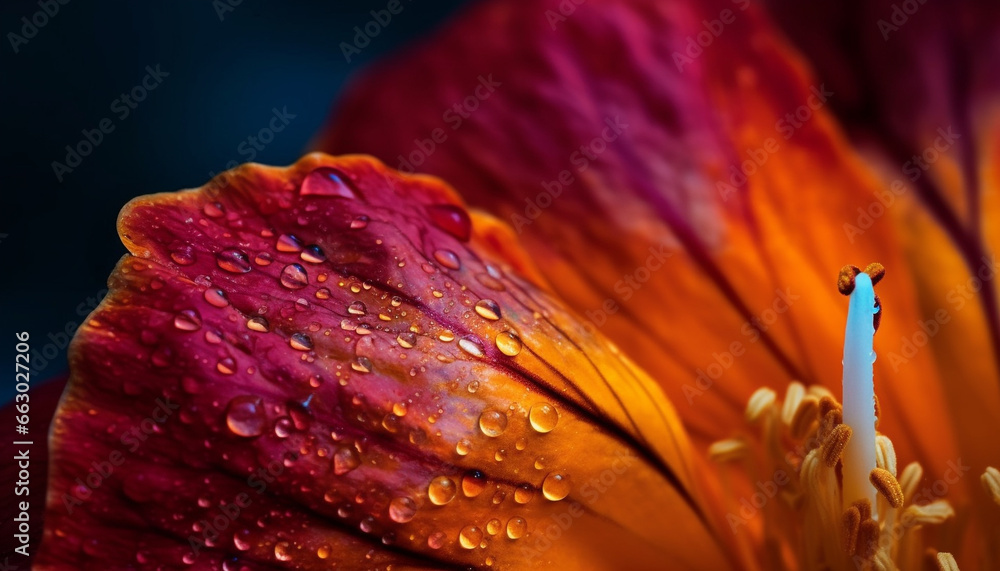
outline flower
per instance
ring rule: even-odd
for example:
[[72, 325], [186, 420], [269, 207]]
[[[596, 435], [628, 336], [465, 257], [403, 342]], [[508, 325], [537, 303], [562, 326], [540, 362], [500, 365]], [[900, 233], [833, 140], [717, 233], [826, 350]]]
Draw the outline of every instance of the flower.
[[[246, 165], [195, 191], [136, 199], [123, 210], [118, 229], [129, 251], [112, 276], [112, 292], [73, 341], [71, 384], [53, 428], [52, 476], [40, 568], [185, 567], [189, 568], [326, 567], [662, 568], [849, 568], [854, 564], [909, 568], [931, 547], [940, 567], [986, 568], [997, 563], [997, 446], [988, 436], [1000, 413], [991, 195], [993, 144], [995, 98], [934, 93], [960, 103], [954, 123], [930, 104], [902, 106], [913, 86], [894, 83], [870, 96], [859, 88], [880, 87], [843, 70], [866, 69], [867, 60], [845, 58], [788, 7], [763, 8], [745, 1], [700, 3], [499, 0], [474, 5], [427, 44], [383, 64], [360, 80], [318, 142], [327, 153], [369, 152], [387, 163], [361, 156], [308, 155], [287, 169]], [[884, 263], [874, 372], [879, 435], [871, 439], [870, 490], [852, 474], [857, 392], [837, 400], [842, 373], [846, 307], [832, 279], [844, 263], [875, 260]], [[846, 273], [859, 284], [850, 345], [875, 310], [862, 301], [882, 273]], [[889, 30], [893, 52], [917, 62], [924, 23]], [[968, 57], [961, 85], [990, 87], [990, 51]], [[969, 5], [955, 19], [986, 46], [986, 8]], [[913, 66], [917, 85], [936, 85], [945, 66]], [[831, 79], [814, 76], [802, 54], [810, 54]], [[840, 502], [852, 485], [872, 498]], [[978, 133], [971, 128], [971, 112], [986, 118]]]

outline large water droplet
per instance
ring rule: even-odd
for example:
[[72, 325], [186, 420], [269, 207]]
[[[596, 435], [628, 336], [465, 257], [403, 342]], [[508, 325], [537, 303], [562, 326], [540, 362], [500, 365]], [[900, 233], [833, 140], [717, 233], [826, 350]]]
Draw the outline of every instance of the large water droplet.
[[326, 261], [327, 257], [321, 248], [316, 245], [309, 245], [304, 248], [300, 255], [301, 259], [307, 262], [317, 264]]
[[392, 520], [398, 523], [405, 523], [411, 521], [415, 516], [417, 509], [415, 501], [408, 497], [396, 497], [390, 502], [389, 509], [389, 515]]
[[551, 404], [542, 402], [532, 406], [529, 412], [529, 420], [533, 429], [541, 433], [547, 433], [554, 429], [558, 422], [559, 416], [557, 411]]
[[216, 367], [217, 371], [221, 373], [221, 374], [230, 375], [234, 374], [236, 369], [236, 363], [234, 359], [230, 357], [225, 357], [218, 360]]
[[192, 246], [183, 246], [173, 250], [170, 255], [172, 260], [179, 265], [184, 266], [190, 265], [194, 263], [196, 259]]
[[347, 310], [349, 314], [356, 315], [366, 315], [367, 311], [366, 307], [364, 303], [360, 301], [354, 301], [348, 306]]
[[476, 303], [475, 308], [476, 313], [482, 317], [491, 320], [498, 320], [501, 316], [501, 311], [499, 305], [494, 301], [490, 299], [481, 299]]
[[200, 315], [197, 310], [191, 309], [181, 311], [175, 316], [174, 325], [177, 329], [184, 331], [195, 331], [201, 328], [202, 322]]
[[239, 249], [232, 248], [223, 250], [216, 254], [216, 260], [219, 267], [227, 272], [236, 273], [248, 273], [252, 268], [247, 254]]
[[335, 452], [333, 462], [335, 475], [342, 475], [355, 469], [360, 465], [360, 457], [356, 449], [352, 446], [342, 446]]
[[509, 331], [505, 331], [498, 334], [495, 340], [496, 346], [504, 355], [511, 356], [515, 356], [519, 354], [523, 347], [522, 341], [520, 339], [514, 332]]
[[289, 339], [289, 345], [294, 349], [302, 351], [310, 351], [313, 347], [313, 343], [310, 337], [304, 333], [296, 332], [291, 335]]
[[417, 339], [415, 334], [409, 331], [405, 331], [400, 333], [397, 337], [397, 342], [401, 347], [409, 349], [415, 346]]
[[217, 202], [213, 202], [203, 205], [203, 212], [208, 216], [214, 218], [222, 217], [225, 213], [225, 208], [221, 203]]
[[434, 225], [459, 240], [464, 242], [469, 240], [471, 233], [471, 221], [468, 214], [463, 208], [453, 205], [432, 205], [427, 208], [428, 215]]
[[228, 404], [226, 416], [227, 426], [234, 434], [245, 437], [255, 437], [263, 433], [266, 425], [266, 419], [262, 399], [257, 396], [246, 395], [233, 398]]
[[527, 504], [535, 496], [535, 489], [530, 484], [524, 483], [515, 488], [514, 497], [515, 502], [521, 504]]
[[543, 495], [549, 500], [554, 501], [558, 501], [563, 499], [568, 496], [571, 490], [569, 480], [567, 476], [558, 472], [552, 472], [547, 475], [543, 481], [542, 486]]
[[456, 453], [461, 456], [465, 456], [469, 454], [471, 450], [471, 442], [466, 439], [461, 439], [456, 445]]
[[511, 539], [515, 540], [523, 537], [527, 530], [527, 523], [525, 519], [521, 517], [512, 517], [507, 524], [507, 536]]
[[461, 263], [458, 257], [454, 252], [444, 249], [436, 250], [433, 255], [437, 262], [446, 268], [454, 270], [460, 269]]
[[465, 496], [470, 498], [475, 497], [482, 493], [485, 489], [486, 485], [486, 477], [480, 470], [471, 470], [462, 477], [462, 490]]
[[270, 253], [266, 252], [261, 252], [256, 255], [255, 260], [256, 263], [261, 266], [267, 266], [271, 264], [273, 260], [273, 258]]
[[502, 530], [503, 526], [502, 522], [498, 519], [494, 518], [487, 522], [485, 528], [487, 533], [492, 536], [496, 535]]
[[465, 337], [459, 340], [459, 347], [467, 353], [473, 356], [481, 358], [485, 355], [482, 346], [478, 340], [471, 336], [469, 337]]
[[226, 294], [223, 290], [216, 288], [207, 288], [204, 293], [204, 299], [210, 304], [215, 307], [221, 308], [229, 305], [229, 301]]
[[457, 492], [457, 488], [455, 482], [451, 479], [445, 476], [438, 476], [431, 481], [428, 487], [428, 497], [433, 504], [438, 505], [444, 505], [453, 500]]
[[281, 561], [290, 561], [293, 557], [292, 549], [289, 543], [284, 541], [282, 542], [278, 542], [274, 547], [274, 553], [276, 558]]
[[372, 371], [373, 365], [371, 360], [363, 356], [358, 356], [352, 364], [352, 369], [358, 372], [364, 373], [368, 373]]
[[472, 525], [463, 528], [460, 533], [459, 540], [461, 546], [466, 549], [474, 549], [478, 547], [483, 538], [483, 532], [479, 527]]
[[352, 229], [359, 230], [367, 227], [370, 221], [369, 216], [361, 215], [352, 220], [350, 227]]
[[247, 323], [247, 327], [253, 331], [262, 332], [269, 332], [269, 324], [266, 318], [261, 316], [255, 316], [248, 319]]
[[482, 433], [489, 437], [496, 437], [503, 433], [507, 426], [508, 420], [506, 415], [502, 412], [492, 409], [487, 409], [480, 415], [479, 424]]
[[282, 234], [278, 239], [276, 243], [276, 250], [283, 252], [300, 252], [302, 249], [302, 243], [296, 236], [289, 234]]
[[306, 270], [300, 264], [294, 263], [285, 266], [281, 274], [280, 281], [283, 286], [289, 289], [295, 290], [300, 289], [308, 285], [308, 276]]
[[308, 174], [301, 183], [300, 190], [300, 195], [313, 196], [356, 198], [357, 194], [347, 176], [338, 170], [328, 167], [319, 167]]

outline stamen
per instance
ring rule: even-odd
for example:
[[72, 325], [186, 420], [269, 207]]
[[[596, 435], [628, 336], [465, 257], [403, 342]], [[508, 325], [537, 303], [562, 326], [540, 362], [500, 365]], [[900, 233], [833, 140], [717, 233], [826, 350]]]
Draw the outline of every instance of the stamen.
[[750, 398], [745, 413], [746, 420], [753, 425], [761, 416], [761, 415], [773, 405], [776, 399], [776, 394], [774, 390], [765, 387], [756, 390]]
[[914, 525], [935, 524], [940, 524], [955, 515], [952, 506], [945, 500], [938, 500], [924, 505], [913, 504], [906, 508], [903, 513], [903, 522], [909, 517], [913, 521]]
[[745, 442], [738, 439], [733, 438], [715, 442], [709, 447], [708, 452], [709, 457], [712, 461], [720, 463], [741, 459], [746, 456], [748, 448]]
[[872, 513], [872, 507], [870, 502], [866, 499], [864, 500], [859, 500], [853, 503], [851, 507], [852, 507], [858, 510], [860, 515], [861, 521], [871, 519]]
[[865, 267], [864, 273], [870, 277], [873, 286], [878, 284], [885, 275], [885, 269], [883, 265], [877, 262], [874, 262]]
[[960, 570], [954, 557], [951, 553], [943, 552], [938, 552], [936, 556], [936, 562], [939, 571], [960, 571]]
[[791, 382], [788, 386], [782, 408], [781, 415], [783, 423], [787, 426], [791, 426], [794, 415], [805, 395], [805, 388], [803, 384], [798, 382]]
[[868, 561], [873, 558], [878, 548], [878, 544], [880, 529], [878, 523], [872, 519], [868, 519], [861, 522], [859, 529], [856, 549], [856, 553]]
[[861, 515], [857, 507], [853, 506], [844, 511], [843, 517], [844, 549], [846, 553], [850, 554], [854, 553], [857, 543], [857, 538], [861, 522]]
[[798, 408], [793, 416], [790, 428], [790, 434], [793, 439], [800, 440], [806, 436], [818, 417], [819, 407], [818, 401], [815, 397], [810, 396], [803, 398]]
[[838, 424], [832, 431], [823, 444], [821, 454], [824, 462], [827, 467], [833, 468], [841, 458], [842, 453], [852, 438], [852, 430], [850, 426], [843, 424]]
[[994, 502], [1000, 505], [1000, 470], [994, 467], [987, 467], [985, 472], [981, 476], [981, 482], [986, 492], [990, 495]]
[[862, 272], [858, 267], [850, 265], [845, 265], [840, 271], [838, 276], [837, 283], [838, 290], [841, 294], [846, 296], [851, 294], [855, 287], [855, 277]]
[[844, 423], [851, 428], [854, 436], [843, 451], [843, 490], [842, 501], [845, 506], [859, 499], [867, 499], [874, 503], [874, 490], [869, 483], [868, 477], [872, 469], [876, 467], [873, 373], [874, 352], [873, 348], [875, 297], [871, 279], [867, 274], [859, 273], [854, 277], [854, 287], [851, 293], [845, 334], [843, 367], [843, 407]]
[[897, 463], [894, 448], [890, 439], [882, 434], [876, 436], [876, 466], [886, 470], [895, 476], [897, 473]]
[[914, 497], [918, 486], [923, 478], [923, 470], [921, 465], [917, 462], [910, 462], [903, 470], [899, 480], [904, 497]]
[[898, 508], [902, 506], [904, 502], [904, 497], [898, 481], [892, 473], [882, 468], [874, 468], [870, 473], [870, 481], [877, 491], [885, 497], [891, 507]]

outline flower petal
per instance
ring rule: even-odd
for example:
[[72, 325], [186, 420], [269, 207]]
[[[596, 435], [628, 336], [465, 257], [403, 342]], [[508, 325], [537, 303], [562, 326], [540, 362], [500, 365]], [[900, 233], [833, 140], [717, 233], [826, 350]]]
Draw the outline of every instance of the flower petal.
[[327, 568], [334, 562], [350, 567], [464, 568], [468, 566], [652, 568], [669, 558], [685, 568], [721, 569], [729, 565], [702, 512], [683, 431], [673, 409], [648, 377], [599, 336], [592, 335], [553, 297], [516, 274], [533, 270], [508, 229], [479, 214], [469, 215], [452, 190], [430, 176], [401, 177], [373, 159], [312, 154], [287, 169], [248, 165], [229, 172], [200, 190], [138, 198], [123, 209], [118, 229], [129, 251], [112, 276], [110, 294], [78, 333], [71, 350], [72, 380], [53, 429], [53, 465], [45, 537], [38, 568], [118, 568], [159, 564], [197, 568]]

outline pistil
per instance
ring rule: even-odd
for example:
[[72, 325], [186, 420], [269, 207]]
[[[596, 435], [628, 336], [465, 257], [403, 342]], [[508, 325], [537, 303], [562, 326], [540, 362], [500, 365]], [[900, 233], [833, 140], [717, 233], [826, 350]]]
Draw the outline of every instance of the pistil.
[[874, 318], [877, 311], [872, 279], [866, 273], [858, 273], [854, 278], [854, 285], [850, 298], [844, 344], [843, 371], [843, 422], [851, 428], [851, 437], [844, 449], [842, 456], [843, 468], [842, 504], [845, 510], [858, 500], [866, 500], [874, 506], [875, 500], [875, 489], [870, 482], [869, 475], [876, 466], [876, 442], [873, 373], [875, 354], [873, 350]]

